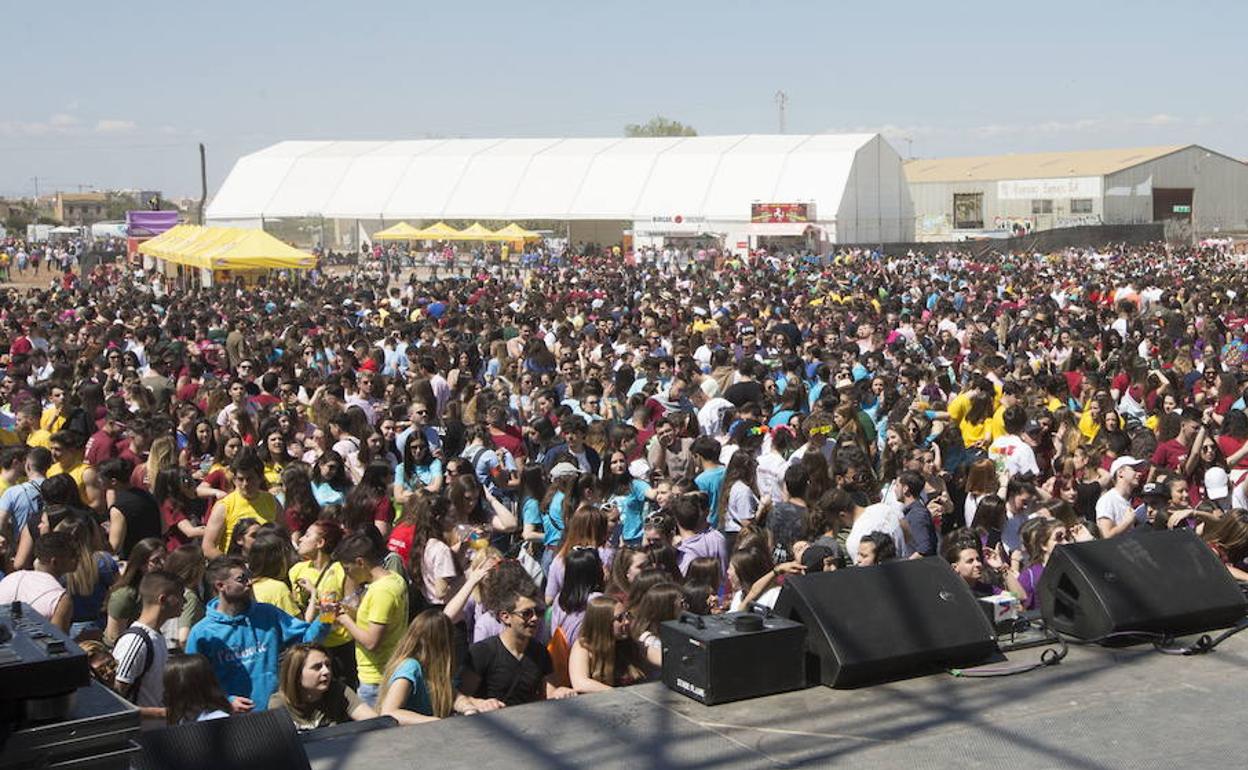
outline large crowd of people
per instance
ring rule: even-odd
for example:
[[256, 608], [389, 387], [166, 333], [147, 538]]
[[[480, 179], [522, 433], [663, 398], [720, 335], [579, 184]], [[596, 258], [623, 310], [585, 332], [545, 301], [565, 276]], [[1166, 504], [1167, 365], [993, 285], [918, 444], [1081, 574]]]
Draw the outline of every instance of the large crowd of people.
[[[180, 290], [129, 265], [56, 275], [45, 288], [0, 291], [0, 601], [25, 601], [89, 650], [96, 675], [134, 702], [152, 722], [173, 724], [283, 706], [301, 730], [386, 714], [407, 725], [653, 680], [662, 665], [660, 625], [685, 613], [719, 613], [773, 603], [788, 576], [822, 570], [868, 569], [893, 559], [940, 557], [980, 596], [1007, 593], [1033, 608], [1047, 558], [1062, 544], [1153, 528], [1192, 529], [1240, 579], [1248, 556], [1248, 281], [1235, 253], [1155, 244], [1034, 254], [722, 254], [673, 250], [550, 255], [534, 248], [506, 265], [480, 259], [450, 275], [410, 274], [373, 254], [373, 267]], [[2, 249], [20, 269], [24, 246], [8, 241]]]

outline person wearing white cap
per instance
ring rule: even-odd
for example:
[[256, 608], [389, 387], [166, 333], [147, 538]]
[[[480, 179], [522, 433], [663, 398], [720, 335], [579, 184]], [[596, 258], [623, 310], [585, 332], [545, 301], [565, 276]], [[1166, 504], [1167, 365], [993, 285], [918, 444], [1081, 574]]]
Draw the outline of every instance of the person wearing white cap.
[[1227, 471], [1221, 467], [1216, 465], [1205, 471], [1204, 482], [1207, 499], [1216, 505], [1224, 512], [1231, 510], [1232, 501], [1230, 479]]
[[1140, 470], [1145, 462], [1130, 456], [1121, 456], [1114, 460], [1110, 468], [1110, 476], [1113, 486], [1102, 494], [1098, 500], [1095, 508], [1097, 525], [1103, 538], [1115, 537], [1131, 530], [1136, 525], [1136, 516], [1129, 499], [1140, 478]]

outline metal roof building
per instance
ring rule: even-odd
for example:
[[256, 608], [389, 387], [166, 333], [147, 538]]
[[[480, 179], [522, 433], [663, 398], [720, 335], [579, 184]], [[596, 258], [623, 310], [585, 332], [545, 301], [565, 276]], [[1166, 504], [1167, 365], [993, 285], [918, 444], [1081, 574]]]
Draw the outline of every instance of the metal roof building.
[[[286, 141], [240, 158], [205, 212], [208, 223], [257, 226], [266, 218], [303, 217], [395, 223], [401, 220], [503, 220], [605, 223], [657, 236], [715, 232], [736, 245], [743, 237], [768, 233], [767, 224], [775, 235], [797, 234], [816, 226], [827, 242], [892, 242], [913, 240], [914, 215], [899, 155], [879, 134], [848, 135], [756, 135], [638, 138], [463, 139], [378, 142], [354, 141]], [[751, 207], [757, 204], [803, 204], [813, 214], [806, 223], [759, 222]]]
[[953, 240], [964, 237], [999, 236], [1090, 224], [1119, 224], [1166, 223], [1168, 236], [1182, 239], [1190, 235], [1248, 231], [1248, 164], [1196, 145], [1079, 151], [907, 161], [905, 169], [916, 211], [916, 234], [920, 240]]

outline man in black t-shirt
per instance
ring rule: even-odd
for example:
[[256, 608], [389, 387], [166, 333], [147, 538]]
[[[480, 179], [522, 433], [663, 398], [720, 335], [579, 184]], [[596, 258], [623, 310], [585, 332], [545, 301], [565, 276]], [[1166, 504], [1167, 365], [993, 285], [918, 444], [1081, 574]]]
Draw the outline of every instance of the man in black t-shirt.
[[576, 692], [569, 688], [557, 686], [549, 680], [554, 668], [549, 653], [534, 637], [542, 618], [538, 602], [539, 595], [535, 584], [527, 583], [518, 590], [505, 605], [509, 608], [499, 611], [498, 617], [504, 628], [500, 635], [474, 644], [470, 649], [466, 668], [463, 673], [462, 692], [473, 697], [496, 700], [507, 706], [527, 703], [547, 698], [557, 699], [574, 696]]
[[766, 400], [766, 393], [763, 387], [757, 379], [761, 365], [752, 358], [746, 357], [739, 363], [737, 373], [738, 380], [724, 391], [723, 397], [739, 408], [748, 403], [762, 402]]

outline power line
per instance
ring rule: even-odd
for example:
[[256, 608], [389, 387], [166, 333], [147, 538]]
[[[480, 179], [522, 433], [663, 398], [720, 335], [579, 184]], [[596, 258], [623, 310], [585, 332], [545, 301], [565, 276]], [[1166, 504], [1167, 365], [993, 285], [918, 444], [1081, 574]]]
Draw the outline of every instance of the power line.
[[158, 144], [112, 145], [67, 147], [61, 146], [56, 147], [48, 146], [0, 146], [0, 152], [54, 151], [59, 152], [129, 150], [140, 149], [165, 149], [194, 147], [196, 142], [189, 141], [180, 143]]

